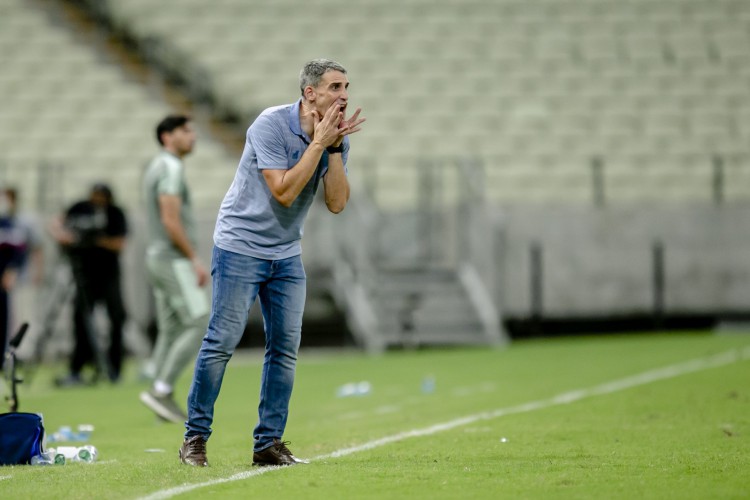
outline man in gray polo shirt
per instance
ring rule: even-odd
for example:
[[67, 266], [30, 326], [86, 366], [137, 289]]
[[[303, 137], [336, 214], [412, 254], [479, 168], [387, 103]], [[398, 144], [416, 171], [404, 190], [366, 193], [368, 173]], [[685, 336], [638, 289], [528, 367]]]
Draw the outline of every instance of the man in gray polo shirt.
[[212, 268], [213, 290], [212, 307], [208, 328], [197, 359], [188, 401], [188, 417], [180, 458], [183, 463], [195, 466], [207, 466], [206, 442], [211, 434], [214, 410], [226, 366], [245, 329], [248, 313], [256, 297], [260, 298], [266, 341], [257, 424], [254, 430], [253, 465], [291, 465], [302, 462], [293, 455], [282, 440], [287, 418], [300, 340], [306, 283], [300, 244], [304, 220], [322, 179], [326, 206], [333, 213], [342, 212], [350, 196], [345, 167], [349, 148], [348, 135], [360, 130], [359, 108], [347, 120], [348, 82], [345, 69], [336, 62], [321, 59], [308, 62], [300, 73], [301, 98], [295, 104], [266, 108], [247, 130], [245, 147], [234, 180], [221, 205], [215, 230]]

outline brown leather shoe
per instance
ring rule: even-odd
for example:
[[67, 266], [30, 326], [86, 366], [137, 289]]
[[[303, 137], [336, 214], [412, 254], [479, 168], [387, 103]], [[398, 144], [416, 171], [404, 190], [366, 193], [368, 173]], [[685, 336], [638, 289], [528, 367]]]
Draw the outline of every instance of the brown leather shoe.
[[296, 458], [287, 447], [288, 441], [283, 442], [278, 439], [274, 439], [273, 444], [269, 447], [253, 454], [253, 465], [260, 466], [286, 466], [298, 464], [307, 464], [309, 461]]
[[201, 435], [196, 435], [186, 439], [185, 439], [179, 451], [180, 460], [183, 464], [200, 467], [204, 467], [208, 466], [206, 451], [206, 441]]

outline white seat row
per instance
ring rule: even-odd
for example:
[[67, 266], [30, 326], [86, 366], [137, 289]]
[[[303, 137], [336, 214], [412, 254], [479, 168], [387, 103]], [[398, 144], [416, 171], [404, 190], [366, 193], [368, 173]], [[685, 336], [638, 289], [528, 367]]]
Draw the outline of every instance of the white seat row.
[[[123, 71], [95, 48], [79, 42], [65, 26], [51, 23], [49, 15], [23, 0], [4, 0], [0, 10], [0, 49], [4, 66], [0, 74], [0, 181], [16, 185], [21, 189], [25, 208], [32, 209], [37, 201], [37, 196], [53, 197], [63, 204], [85, 195], [89, 185], [98, 180], [110, 181], [124, 207], [134, 208], [140, 205], [139, 178], [144, 164], [158, 149], [154, 134], [156, 123], [168, 113], [176, 111], [148, 89], [127, 79]], [[213, 210], [233, 177], [236, 160], [206, 134], [200, 133], [198, 146], [190, 162], [195, 164], [195, 199]], [[60, 173], [60, 178], [50, 176], [50, 168]], [[56, 192], [38, 193], [43, 186]]]
[[[351, 103], [362, 106], [368, 121], [365, 132], [351, 140], [356, 147], [352, 161], [374, 158], [385, 171], [424, 159], [479, 155], [489, 171], [498, 171], [508, 181], [488, 188], [501, 199], [514, 193], [524, 200], [524, 189], [540, 195], [536, 198], [589, 199], [579, 177], [590, 175], [591, 157], [601, 156], [606, 168], [624, 180], [608, 184], [608, 189], [625, 193], [620, 199], [636, 199], [640, 185], [645, 199], [656, 195], [659, 176], [680, 185], [669, 196], [703, 199], [706, 172], [684, 158], [710, 158], [712, 154], [749, 153], [750, 35], [746, 29], [750, 8], [741, 2], [621, 0], [477, 0], [468, 2], [321, 0], [302, 17], [294, 0], [219, 0], [209, 3], [196, 0], [105, 0], [115, 24], [140, 37], [159, 40], [168, 64], [209, 82], [220, 106], [249, 120], [266, 106], [295, 101], [300, 93], [295, 79], [303, 61], [320, 56], [338, 59], [350, 69]], [[95, 122], [108, 114], [97, 106], [81, 105], [81, 115]], [[387, 196], [409, 201], [407, 182], [395, 184]], [[643, 169], [621, 158], [664, 159]], [[47, 100], [51, 113], [65, 116], [72, 105], [56, 107]], [[41, 96], [55, 89], [42, 83], [28, 95]], [[675, 173], [682, 168], [696, 173], [679, 182]], [[108, 107], [115, 113], [130, 105], [130, 99]], [[123, 133], [123, 142], [135, 145], [134, 137]], [[48, 138], [54, 128], [50, 126], [41, 134]], [[556, 169], [555, 164], [580, 167]], [[64, 95], [76, 94], [66, 87]]]

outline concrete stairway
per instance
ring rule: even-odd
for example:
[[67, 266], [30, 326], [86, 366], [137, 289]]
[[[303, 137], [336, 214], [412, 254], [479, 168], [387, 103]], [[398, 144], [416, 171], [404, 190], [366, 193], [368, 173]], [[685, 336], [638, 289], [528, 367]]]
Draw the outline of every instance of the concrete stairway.
[[479, 315], [461, 281], [456, 271], [439, 269], [429, 270], [408, 268], [384, 270], [380, 271], [370, 293], [378, 319], [380, 333], [388, 346], [406, 346], [461, 344], [484, 344], [495, 341], [486, 334]]
[[477, 297], [468, 271], [442, 268], [412, 267], [399, 268], [389, 267], [376, 269], [370, 279], [359, 281], [338, 277], [339, 290], [347, 290], [338, 297], [350, 319], [355, 320], [351, 328], [359, 344], [372, 353], [395, 347], [413, 348], [425, 346], [469, 345], [500, 345], [507, 342], [494, 307], [490, 314]]

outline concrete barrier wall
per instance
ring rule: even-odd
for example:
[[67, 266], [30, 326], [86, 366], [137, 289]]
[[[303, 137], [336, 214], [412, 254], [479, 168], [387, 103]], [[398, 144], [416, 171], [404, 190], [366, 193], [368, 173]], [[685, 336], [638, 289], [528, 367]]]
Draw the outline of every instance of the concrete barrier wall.
[[[485, 229], [497, 282], [497, 301], [506, 317], [527, 318], [533, 314], [531, 247], [537, 244], [542, 256], [541, 313], [547, 317], [567, 318], [650, 313], [654, 310], [654, 244], [663, 245], [664, 267], [663, 305], [665, 314], [682, 313], [750, 312], [750, 205], [704, 206], [653, 206], [600, 208], [567, 206], [513, 206], [493, 209], [499, 226]], [[427, 256], [440, 265], [451, 265], [460, 252], [461, 244], [457, 241], [460, 225], [450, 213], [433, 216], [432, 231], [425, 230], [425, 214], [397, 213], [382, 220], [379, 251], [386, 261], [420, 264], [425, 258], [425, 240], [435, 247]], [[332, 313], [328, 302], [316, 302], [316, 297], [328, 294], [330, 281], [324, 277], [336, 263], [335, 240], [344, 215], [330, 215], [320, 205], [311, 211], [303, 241], [303, 258], [309, 275], [307, 316], [316, 318]], [[152, 316], [152, 301], [143, 266], [144, 238], [142, 213], [129, 213], [131, 237], [123, 258], [123, 282], [126, 304], [133, 327], [144, 328]], [[26, 286], [18, 294], [16, 320], [30, 322], [37, 330], [48, 286], [37, 287]], [[199, 218], [201, 240], [200, 255], [209, 266], [215, 213], [204, 213]], [[63, 331], [70, 328], [69, 310], [64, 310], [58, 325]], [[49, 242], [47, 255], [55, 255], [54, 246]]]
[[588, 207], [508, 207], [501, 210], [505, 252], [497, 257], [502, 261], [500, 276], [503, 303], [506, 314], [525, 316], [531, 312], [531, 270], [530, 248], [535, 243], [540, 246], [543, 258], [543, 314], [558, 316], [597, 315], [648, 312], [654, 308], [654, 245], [660, 242], [663, 246], [664, 266], [664, 288], [663, 301], [665, 313], [739, 311], [750, 311], [750, 206], [646, 206], [597, 209]]
[[[533, 314], [531, 246], [538, 245], [542, 259], [541, 313], [546, 316], [569, 317], [619, 315], [651, 313], [656, 304], [662, 303], [664, 313], [709, 313], [750, 311], [750, 205], [697, 206], [653, 205], [599, 208], [580, 206], [510, 206], [492, 208], [499, 227], [485, 229], [484, 237], [493, 265], [487, 271], [495, 274], [497, 299], [505, 315], [527, 317]], [[436, 265], [453, 265], [465, 246], [459, 240], [467, 223], [450, 212], [431, 216], [412, 212], [385, 214], [380, 225], [378, 252], [387, 264], [424, 264], [428, 258]], [[307, 262], [325, 262], [321, 255], [330, 241], [313, 241], [316, 233], [306, 235], [306, 249], [314, 249], [307, 257]], [[655, 288], [655, 248], [658, 244], [663, 248], [663, 289], [659, 297]]]

